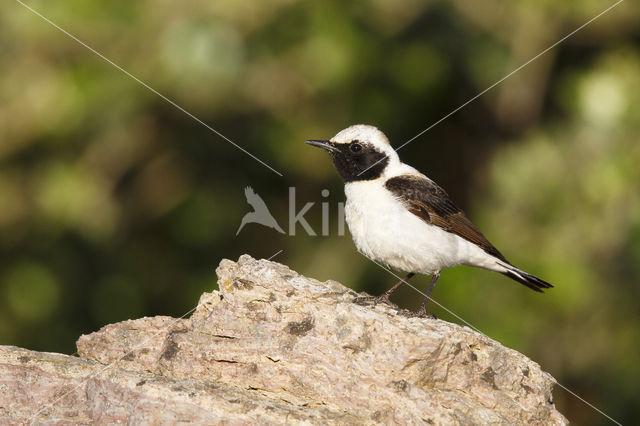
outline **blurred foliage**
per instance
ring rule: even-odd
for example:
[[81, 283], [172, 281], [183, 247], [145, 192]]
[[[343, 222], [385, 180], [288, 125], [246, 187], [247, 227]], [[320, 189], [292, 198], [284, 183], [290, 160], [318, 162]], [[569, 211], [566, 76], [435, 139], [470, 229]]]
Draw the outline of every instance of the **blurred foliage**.
[[[304, 139], [329, 137], [357, 121], [377, 125], [399, 146], [613, 3], [591, 0], [560, 3], [526, 0], [478, 3], [470, 0], [418, 1], [303, 2], [288, 0], [191, 2], [37, 1], [28, 4], [283, 174], [282, 178], [18, 4], [6, 1], [0, 8], [0, 292], [0, 342], [41, 350], [75, 352], [75, 338], [110, 322], [147, 315], [182, 315], [197, 303], [199, 293], [216, 289], [215, 267], [222, 257], [234, 259], [245, 252], [264, 259], [283, 249], [276, 259], [307, 275], [341, 281], [357, 289], [379, 294], [396, 280], [357, 253], [349, 236], [337, 235], [338, 203], [343, 200], [342, 185], [327, 157], [301, 143]], [[496, 274], [459, 266], [443, 273], [434, 294], [436, 300], [492, 337], [538, 361], [562, 383], [624, 424], [640, 422], [640, 409], [636, 406], [640, 343], [640, 143], [640, 5], [625, 2], [399, 151], [402, 158], [442, 184], [511, 261], [557, 286], [541, 296]], [[250, 210], [242, 189], [249, 184], [260, 194], [285, 230], [289, 226], [288, 186], [296, 186], [296, 211], [315, 201], [306, 218], [320, 234], [322, 201], [329, 203], [330, 235], [310, 237], [299, 225], [293, 238], [253, 223], [235, 235], [243, 215]], [[606, 419], [560, 388], [555, 393], [558, 408], [577, 424], [606, 424]], [[402, 289], [395, 300], [402, 306], [415, 308], [421, 299], [412, 289]], [[432, 304], [439, 318], [460, 321]], [[428, 278], [415, 277], [413, 284], [424, 289]]]

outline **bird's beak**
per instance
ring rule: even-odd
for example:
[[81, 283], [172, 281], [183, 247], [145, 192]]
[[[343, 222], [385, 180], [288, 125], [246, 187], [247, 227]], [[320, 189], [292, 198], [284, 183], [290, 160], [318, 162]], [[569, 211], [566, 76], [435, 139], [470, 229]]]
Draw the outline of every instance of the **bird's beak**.
[[339, 151], [333, 145], [331, 141], [327, 140], [306, 140], [305, 143], [310, 145], [324, 149], [330, 152], [332, 152]]

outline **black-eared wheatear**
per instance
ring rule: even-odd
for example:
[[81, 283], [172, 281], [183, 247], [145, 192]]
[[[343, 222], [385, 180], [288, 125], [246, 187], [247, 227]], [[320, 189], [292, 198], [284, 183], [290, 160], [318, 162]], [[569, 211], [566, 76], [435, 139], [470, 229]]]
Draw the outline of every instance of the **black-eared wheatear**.
[[454, 203], [440, 186], [414, 168], [401, 162], [385, 135], [375, 127], [367, 125], [353, 125], [341, 131], [330, 140], [309, 140], [305, 143], [327, 150], [345, 184], [346, 202], [345, 210], [347, 223], [357, 249], [371, 259], [406, 273], [406, 277], [376, 299], [385, 300], [404, 282], [417, 273], [432, 275], [431, 284], [419, 312], [424, 312], [430, 295], [442, 269], [462, 264], [499, 272], [538, 292], [552, 285], [512, 265], [505, 258]]

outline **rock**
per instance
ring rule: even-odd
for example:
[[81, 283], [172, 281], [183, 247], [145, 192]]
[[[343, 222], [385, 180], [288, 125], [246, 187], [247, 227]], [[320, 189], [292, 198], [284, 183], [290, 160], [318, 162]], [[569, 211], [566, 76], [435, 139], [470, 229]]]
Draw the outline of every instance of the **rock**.
[[244, 256], [237, 263], [224, 259], [217, 270], [220, 290], [203, 294], [194, 313], [187, 320], [164, 317], [143, 318], [105, 326], [100, 331], [80, 337], [77, 343], [80, 358], [57, 354], [40, 353], [12, 347], [0, 347], [0, 423], [113, 423], [117, 422], [150, 423], [252, 423], [362, 424], [385, 423], [420, 424], [566, 424], [566, 419], [556, 410], [551, 398], [554, 379], [530, 359], [466, 327], [434, 319], [408, 317], [391, 305], [360, 306], [351, 302], [358, 294], [334, 281], [321, 282], [303, 276], [278, 263]]

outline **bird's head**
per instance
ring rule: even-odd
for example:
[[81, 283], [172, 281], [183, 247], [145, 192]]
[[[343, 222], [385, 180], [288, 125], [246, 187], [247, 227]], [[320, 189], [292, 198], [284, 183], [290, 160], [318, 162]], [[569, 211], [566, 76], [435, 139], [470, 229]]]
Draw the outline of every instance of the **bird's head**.
[[387, 167], [399, 165], [400, 161], [397, 154], [390, 144], [386, 136], [374, 126], [360, 124], [351, 126], [341, 131], [329, 140], [307, 140], [305, 143], [327, 150], [330, 154], [337, 170], [345, 182], [359, 181], [376, 179], [382, 176]]

